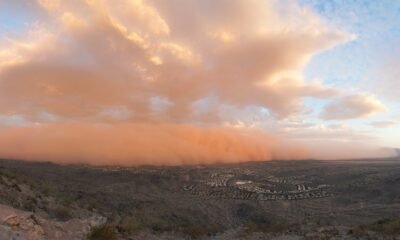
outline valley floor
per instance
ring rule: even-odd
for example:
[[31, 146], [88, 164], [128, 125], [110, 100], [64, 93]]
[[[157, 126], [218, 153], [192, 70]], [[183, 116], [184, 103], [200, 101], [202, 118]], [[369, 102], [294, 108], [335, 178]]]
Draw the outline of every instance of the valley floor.
[[56, 240], [93, 239], [297, 239], [400, 239], [400, 159], [333, 161], [276, 161], [221, 165], [164, 167], [148, 166], [127, 168], [115, 167], [97, 167], [78, 165], [63, 165], [7, 160], [0, 160], [0, 239], [52, 239]]

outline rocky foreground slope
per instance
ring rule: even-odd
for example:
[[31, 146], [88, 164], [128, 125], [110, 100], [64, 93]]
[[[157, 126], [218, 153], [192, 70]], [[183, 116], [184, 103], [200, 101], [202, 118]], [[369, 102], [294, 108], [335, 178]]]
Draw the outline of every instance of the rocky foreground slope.
[[31, 212], [22, 211], [5, 205], [0, 205], [0, 239], [26, 240], [26, 239], [33, 240], [41, 240], [45, 239], [60, 240], [77, 240], [86, 239], [91, 230], [92, 229], [102, 225], [106, 222], [106, 218], [99, 216], [94, 216], [87, 219], [73, 219], [63, 222], [46, 219], [39, 216]]
[[361, 239], [372, 239], [393, 240], [400, 239], [400, 235], [386, 235], [371, 231], [361, 234], [361, 232], [353, 234], [349, 233], [356, 230], [341, 226], [327, 226], [323, 227], [309, 226], [304, 226], [294, 231], [290, 230], [278, 233], [256, 232], [246, 232], [246, 229], [241, 229], [231, 230], [212, 236], [187, 237], [180, 235], [175, 235], [170, 233], [164, 234], [155, 234], [147, 231], [135, 234], [129, 237], [118, 236], [115, 233], [101, 232], [96, 233], [96, 229], [101, 229], [105, 226], [107, 219], [100, 216], [94, 216], [87, 219], [73, 219], [63, 222], [46, 219], [40, 217], [33, 213], [20, 210], [4, 205], [0, 205], [0, 239], [3, 240], [71, 240], [96, 239], [102, 240], [125, 239], [147, 239], [152, 240], [171, 239], [214, 239], [219, 240], [240, 239], [245, 240], [268, 239], [282, 240], [321, 239], [346, 239], [350, 240]]

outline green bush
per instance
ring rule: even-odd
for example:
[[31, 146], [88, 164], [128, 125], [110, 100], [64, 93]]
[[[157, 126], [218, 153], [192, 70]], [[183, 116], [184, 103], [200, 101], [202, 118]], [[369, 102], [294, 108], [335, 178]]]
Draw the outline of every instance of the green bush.
[[22, 206], [24, 210], [30, 211], [34, 212], [35, 210], [36, 204], [37, 206], [37, 201], [33, 198], [29, 198], [22, 201]]
[[57, 207], [53, 209], [52, 208], [52, 212], [55, 218], [62, 221], [65, 221], [71, 218], [72, 217], [69, 209], [65, 207]]
[[392, 220], [387, 219], [376, 222], [369, 227], [372, 231], [379, 232], [386, 234], [395, 235], [400, 234], [400, 220]]
[[385, 220], [380, 220], [372, 224], [358, 226], [350, 230], [349, 233], [350, 234], [356, 237], [360, 237], [366, 234], [367, 231], [370, 231], [383, 234], [386, 235], [396, 235], [400, 234], [400, 219], [396, 220], [384, 219]]
[[123, 217], [118, 226], [118, 228], [121, 232], [132, 233], [136, 232], [141, 230], [142, 226], [142, 224], [136, 219], [131, 216], [127, 216]]
[[66, 195], [62, 197], [62, 203], [63, 205], [68, 207], [72, 205], [74, 203], [74, 199], [73, 196], [67, 195]]
[[349, 234], [353, 236], [358, 238], [361, 237], [366, 234], [366, 230], [364, 226], [360, 226], [353, 228], [349, 230]]
[[236, 211], [236, 215], [240, 220], [244, 227], [245, 231], [249, 233], [252, 232], [267, 232], [276, 233], [286, 231], [288, 227], [288, 225], [284, 223], [271, 219], [265, 212], [259, 211], [255, 206], [245, 203], [240, 203], [237, 207]]
[[87, 239], [90, 240], [117, 240], [117, 237], [113, 227], [110, 225], [106, 224], [101, 226], [93, 228], [89, 234], [88, 235]]
[[189, 225], [182, 227], [180, 230], [181, 233], [192, 238], [193, 239], [200, 238], [206, 236], [210, 237], [211, 236], [215, 236], [218, 232], [219, 229], [220, 231], [220, 227], [213, 225], [202, 226], [196, 225]]
[[209, 232], [208, 229], [207, 229], [203, 227], [194, 226], [190, 226], [182, 229], [182, 233], [187, 236], [190, 236], [192, 238], [199, 238], [205, 236], [210, 233]]

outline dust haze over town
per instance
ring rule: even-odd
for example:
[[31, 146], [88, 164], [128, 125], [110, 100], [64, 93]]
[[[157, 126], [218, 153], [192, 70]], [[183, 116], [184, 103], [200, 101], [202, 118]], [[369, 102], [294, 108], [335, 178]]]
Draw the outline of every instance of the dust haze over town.
[[398, 3], [390, 1], [356, 1], [352, 2], [303, 0], [203, 0], [120, 0], [42, 0], [22, 1], [0, 0], [0, 160], [0, 239], [399, 239], [400, 169], [400, 100], [394, 89], [399, 88], [398, 73], [400, 60]]

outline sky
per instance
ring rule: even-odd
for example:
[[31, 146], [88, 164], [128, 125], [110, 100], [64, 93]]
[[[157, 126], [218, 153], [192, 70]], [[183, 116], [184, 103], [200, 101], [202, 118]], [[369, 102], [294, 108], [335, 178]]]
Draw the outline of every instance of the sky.
[[225, 162], [256, 160], [316, 158], [330, 159], [387, 156], [393, 153], [385, 149], [400, 147], [400, 96], [397, 92], [400, 85], [400, 1], [290, 0], [206, 0], [202, 1], [188, 0], [122, 0], [117, 2], [105, 0], [12, 0], [0, 0], [0, 137], [0, 157], [98, 164], [179, 164]]
[[325, 82], [341, 87], [354, 89], [354, 91], [364, 91], [373, 94], [389, 108], [386, 112], [364, 119], [358, 119], [347, 123], [359, 128], [363, 128], [375, 135], [381, 145], [398, 147], [400, 138], [400, 127], [398, 123], [400, 108], [400, 97], [396, 90], [400, 85], [398, 65], [400, 64], [400, 24], [400, 1], [383, 0], [379, 1], [338, 1], [331, 1], [303, 0], [301, 4], [311, 7], [314, 11], [336, 26], [357, 36], [356, 40], [338, 47], [332, 51], [326, 52], [315, 57], [305, 69], [306, 76], [311, 79], [315, 78], [324, 79]]

